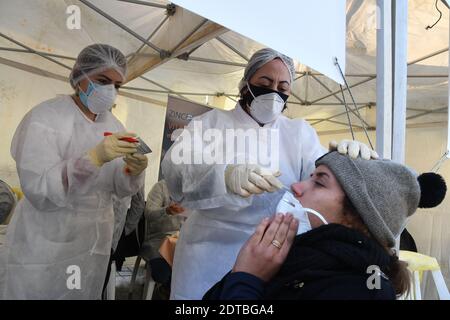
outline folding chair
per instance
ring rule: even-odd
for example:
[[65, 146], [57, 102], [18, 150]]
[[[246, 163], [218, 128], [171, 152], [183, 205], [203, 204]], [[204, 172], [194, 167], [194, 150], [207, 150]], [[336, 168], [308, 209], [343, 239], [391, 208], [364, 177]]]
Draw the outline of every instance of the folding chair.
[[431, 271], [432, 276], [437, 289], [440, 300], [450, 300], [450, 294], [444, 279], [439, 265], [436, 258], [414, 252], [403, 250], [399, 250], [399, 259], [408, 263], [408, 268], [412, 274], [412, 278], [411, 289], [408, 295], [404, 295], [399, 299], [406, 300], [422, 300], [422, 295], [420, 289], [421, 280], [422, 280], [424, 271]]
[[[133, 292], [136, 282], [137, 273], [138, 273], [141, 260], [144, 259], [145, 263], [145, 274], [144, 287], [142, 295], [142, 300], [151, 300], [152, 298], [154, 289], [156, 284], [151, 275], [151, 268], [149, 263], [142, 256], [140, 251], [136, 257], [136, 259], [133, 270], [128, 295], [128, 300], [132, 300], [133, 296]], [[143, 215], [144, 219], [142, 240], [143, 239], [144, 241], [147, 237], [147, 229], [148, 231], [147, 225], [148, 221], [145, 219], [145, 215]], [[141, 246], [143, 241], [140, 241]]]
[[[143, 301], [144, 300], [151, 300], [152, 298], [154, 289], [156, 284], [151, 275], [151, 270], [150, 265], [146, 260], [145, 262], [145, 277], [144, 288], [142, 296]], [[130, 286], [128, 295], [128, 299], [131, 300], [133, 295], [133, 290], [135, 286], [136, 280], [137, 275], [142, 257], [138, 255], [136, 259], [135, 264], [133, 270]]]
[[108, 283], [106, 289], [106, 299], [109, 300], [115, 300], [115, 296], [116, 280], [116, 265], [114, 260], [111, 265], [111, 269], [109, 278]]

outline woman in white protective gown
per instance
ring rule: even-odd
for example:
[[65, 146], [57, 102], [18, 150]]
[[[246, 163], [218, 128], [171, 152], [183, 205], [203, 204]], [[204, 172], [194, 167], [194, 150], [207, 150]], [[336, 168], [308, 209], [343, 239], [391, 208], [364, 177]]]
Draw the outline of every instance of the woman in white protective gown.
[[123, 125], [110, 112], [116, 98], [117, 90], [126, 78], [126, 59], [120, 51], [108, 45], [95, 44], [87, 47], [81, 51], [70, 75], [70, 82], [75, 91], [74, 95], [60, 96], [37, 105], [26, 114], [15, 132], [10, 152], [15, 160], [24, 197], [17, 205], [7, 232], [5, 247], [1, 248], [0, 258], [0, 299], [100, 299], [110, 254], [114, 227], [113, 196], [127, 203], [144, 184], [144, 171], [147, 166], [147, 157], [136, 153], [137, 144], [132, 141], [134, 134], [125, 132]]

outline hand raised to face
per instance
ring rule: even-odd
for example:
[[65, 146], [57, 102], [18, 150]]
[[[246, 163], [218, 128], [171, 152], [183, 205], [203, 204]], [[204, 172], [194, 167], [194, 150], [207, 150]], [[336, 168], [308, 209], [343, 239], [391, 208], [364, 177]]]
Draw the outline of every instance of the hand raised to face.
[[292, 214], [278, 214], [271, 218], [264, 218], [257, 228], [255, 232], [244, 245], [240, 251], [234, 266], [232, 272], [245, 272], [253, 275], [267, 282], [276, 274], [288, 255], [289, 250], [294, 240], [298, 227], [298, 220], [293, 218]]

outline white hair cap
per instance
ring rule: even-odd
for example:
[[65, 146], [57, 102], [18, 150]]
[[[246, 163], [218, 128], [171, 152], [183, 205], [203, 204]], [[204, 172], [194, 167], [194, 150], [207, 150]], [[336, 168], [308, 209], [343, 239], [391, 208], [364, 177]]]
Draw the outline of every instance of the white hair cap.
[[281, 60], [286, 66], [290, 74], [291, 79], [291, 85], [295, 77], [295, 68], [293, 60], [289, 57], [278, 52], [270, 48], [264, 48], [255, 52], [250, 59], [245, 69], [244, 75], [239, 84], [239, 92], [246, 86], [246, 84], [255, 73], [260, 68], [267, 63], [277, 58]]
[[119, 73], [125, 82], [127, 69], [127, 62], [125, 57], [121, 51], [109, 45], [103, 44], [93, 44], [83, 49], [79, 54], [69, 77], [70, 83], [73, 88], [83, 79], [92, 74], [98, 73], [108, 69], [113, 69]]

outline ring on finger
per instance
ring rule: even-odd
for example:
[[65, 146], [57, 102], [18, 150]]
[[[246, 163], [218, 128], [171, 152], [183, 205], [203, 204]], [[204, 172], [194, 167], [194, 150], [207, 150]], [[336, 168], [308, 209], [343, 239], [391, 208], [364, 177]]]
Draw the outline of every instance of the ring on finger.
[[275, 239], [271, 242], [271, 244], [279, 249], [281, 249], [281, 243]]

